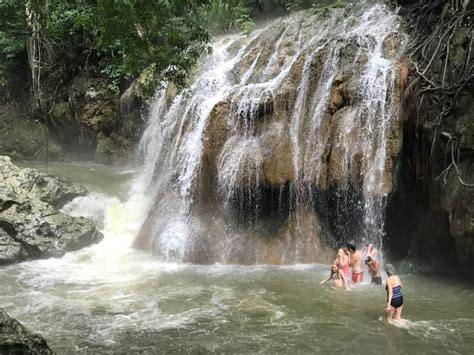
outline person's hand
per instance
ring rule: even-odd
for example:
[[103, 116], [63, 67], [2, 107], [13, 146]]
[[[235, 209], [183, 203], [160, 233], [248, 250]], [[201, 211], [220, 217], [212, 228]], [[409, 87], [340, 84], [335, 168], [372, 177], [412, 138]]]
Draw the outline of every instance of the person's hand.
[[391, 307], [392, 306], [388, 305], [385, 307], [385, 311], [388, 312], [391, 310]]

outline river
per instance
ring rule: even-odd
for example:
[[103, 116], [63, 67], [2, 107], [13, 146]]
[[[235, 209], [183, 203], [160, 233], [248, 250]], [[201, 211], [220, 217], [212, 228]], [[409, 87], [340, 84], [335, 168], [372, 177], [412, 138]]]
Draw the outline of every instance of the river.
[[[0, 275], [0, 306], [30, 329], [44, 336], [53, 350], [60, 354], [75, 353], [157, 353], [181, 352], [204, 353], [210, 352], [227, 353], [330, 353], [340, 351], [352, 351], [356, 353], [432, 353], [469, 354], [474, 348], [474, 285], [466, 281], [419, 275], [401, 275], [405, 300], [403, 315], [407, 320], [396, 326], [384, 323], [385, 289], [365, 284], [348, 292], [318, 283], [327, 276], [329, 267], [317, 264], [286, 266], [201, 265], [162, 263], [149, 252], [133, 250], [131, 245], [143, 216], [140, 198], [126, 198], [136, 171], [132, 168], [115, 168], [86, 163], [50, 163], [47, 170], [85, 184], [91, 193], [88, 197], [77, 200], [65, 208], [69, 213], [86, 215], [95, 219], [105, 236], [101, 243], [67, 255], [62, 258], [26, 262], [2, 268]], [[44, 163], [27, 164], [45, 170]]]

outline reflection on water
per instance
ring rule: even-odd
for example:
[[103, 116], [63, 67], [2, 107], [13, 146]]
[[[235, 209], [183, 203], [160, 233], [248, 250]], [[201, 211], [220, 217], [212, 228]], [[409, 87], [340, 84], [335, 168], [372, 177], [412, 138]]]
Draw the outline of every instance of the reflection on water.
[[[318, 284], [328, 274], [328, 268], [321, 265], [300, 265], [288, 267], [262, 266], [231, 266], [217, 265], [203, 266], [162, 263], [149, 254], [129, 248], [144, 216], [143, 201], [138, 195], [124, 203], [114, 195], [102, 190], [64, 207], [69, 213], [83, 215], [88, 213], [101, 224], [105, 237], [100, 244], [69, 254], [62, 258], [34, 261], [2, 268], [0, 275], [0, 306], [31, 329], [43, 334], [57, 353], [86, 352], [210, 352], [301, 352], [324, 353], [356, 349], [356, 353], [413, 353], [417, 352], [470, 353], [474, 346], [474, 308], [474, 288], [472, 284], [411, 275], [403, 276], [405, 303], [404, 314], [409, 320], [396, 326], [386, 325], [382, 319], [385, 302], [385, 289], [364, 285], [349, 292]], [[109, 191], [126, 192], [130, 175], [123, 180], [118, 172], [112, 176], [105, 170], [92, 177], [88, 173], [73, 175], [76, 180], [100, 181], [106, 178]]]

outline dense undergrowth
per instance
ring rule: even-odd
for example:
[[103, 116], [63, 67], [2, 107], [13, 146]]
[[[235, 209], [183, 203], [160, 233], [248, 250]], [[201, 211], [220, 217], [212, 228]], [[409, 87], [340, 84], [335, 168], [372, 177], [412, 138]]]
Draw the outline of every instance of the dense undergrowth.
[[[400, 13], [405, 19], [410, 37], [408, 52], [413, 70], [413, 77], [405, 92], [408, 115], [416, 128], [413, 133], [418, 141], [426, 140], [430, 144], [422, 153], [420, 171], [416, 173], [420, 177], [432, 175], [442, 183], [446, 183], [446, 178], [450, 172], [455, 172], [461, 185], [474, 188], [474, 182], [467, 181], [460, 172], [458, 165], [462, 154], [470, 154], [466, 146], [461, 146], [458, 132], [460, 124], [459, 118], [465, 115], [472, 97], [474, 78], [473, 28], [472, 21], [474, 14], [474, 3], [469, 0], [464, 1], [454, 0], [441, 1], [433, 0], [399, 0], [398, 2], [402, 7]], [[437, 160], [442, 160], [442, 164], [433, 164]]]

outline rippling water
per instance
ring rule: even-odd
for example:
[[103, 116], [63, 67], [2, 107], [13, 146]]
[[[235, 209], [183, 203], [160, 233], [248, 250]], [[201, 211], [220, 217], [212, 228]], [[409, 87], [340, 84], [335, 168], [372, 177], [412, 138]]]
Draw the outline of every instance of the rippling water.
[[[405, 302], [404, 315], [408, 320], [397, 326], [385, 324], [382, 319], [385, 302], [385, 289], [364, 285], [349, 292], [318, 284], [327, 274], [327, 267], [322, 265], [299, 265], [288, 267], [262, 266], [232, 266], [216, 265], [204, 266], [162, 263], [147, 253], [129, 248], [143, 216], [140, 197], [123, 202], [118, 197], [126, 193], [131, 175], [126, 170], [100, 167], [86, 164], [70, 176], [84, 183], [95, 192], [87, 198], [65, 207], [70, 213], [83, 214], [87, 212], [99, 222], [105, 235], [104, 241], [97, 245], [67, 255], [60, 259], [41, 260], [14, 265], [0, 269], [0, 306], [31, 329], [42, 334], [57, 353], [85, 352], [90, 353], [143, 352], [204, 352], [325, 353], [348, 350], [358, 353], [471, 353], [474, 348], [474, 287], [471, 283], [414, 275], [403, 275]], [[71, 172], [71, 164], [58, 164], [55, 173]], [[102, 191], [98, 182], [107, 179], [108, 183]]]

